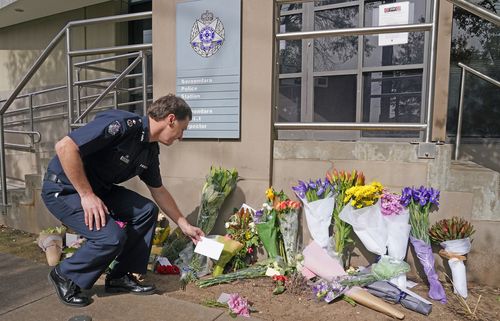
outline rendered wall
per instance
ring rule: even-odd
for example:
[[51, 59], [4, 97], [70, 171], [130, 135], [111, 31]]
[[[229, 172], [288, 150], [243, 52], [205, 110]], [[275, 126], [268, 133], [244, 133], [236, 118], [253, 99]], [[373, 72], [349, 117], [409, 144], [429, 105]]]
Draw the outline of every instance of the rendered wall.
[[[269, 183], [270, 145], [270, 114], [272, 78], [271, 74], [272, 62], [272, 0], [242, 0], [242, 30], [241, 85], [241, 141], [225, 141], [207, 140], [193, 141], [185, 140], [170, 147], [162, 146], [160, 155], [161, 159], [163, 181], [178, 203], [185, 215], [194, 214], [189, 217], [196, 218], [204, 178], [212, 165], [228, 168], [236, 167], [242, 180], [238, 182], [237, 191], [230, 197], [230, 201], [226, 203], [221, 215], [226, 217], [230, 215], [233, 207], [240, 206], [243, 201], [256, 206], [262, 203], [263, 194]], [[155, 98], [175, 92], [176, 62], [175, 51], [176, 1], [153, 1], [153, 44], [154, 94]], [[223, 225], [217, 224], [215, 232], [224, 233]], [[134, 185], [144, 190], [143, 185], [135, 181]]]

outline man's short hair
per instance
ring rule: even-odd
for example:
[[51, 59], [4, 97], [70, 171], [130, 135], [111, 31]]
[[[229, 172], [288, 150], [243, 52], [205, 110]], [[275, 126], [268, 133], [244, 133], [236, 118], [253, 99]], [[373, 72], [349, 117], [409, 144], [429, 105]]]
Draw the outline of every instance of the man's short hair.
[[150, 105], [148, 109], [148, 115], [156, 121], [160, 121], [166, 118], [170, 114], [174, 114], [178, 120], [184, 120], [188, 118], [192, 121], [192, 113], [191, 109], [184, 99], [181, 98], [172, 94], [167, 95], [159, 98]]

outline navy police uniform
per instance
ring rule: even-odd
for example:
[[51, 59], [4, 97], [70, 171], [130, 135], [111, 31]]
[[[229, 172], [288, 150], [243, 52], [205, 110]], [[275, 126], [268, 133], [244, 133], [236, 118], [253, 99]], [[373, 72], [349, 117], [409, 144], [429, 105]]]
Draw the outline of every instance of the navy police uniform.
[[[70, 133], [69, 137], [77, 144], [83, 162], [85, 173], [94, 192], [105, 204], [111, 214], [107, 216], [106, 225], [99, 230], [95, 229], [91, 230], [86, 226], [80, 196], [67, 178], [57, 155], [50, 162], [44, 180], [42, 191], [42, 197], [47, 207], [55, 217], [87, 239], [84, 245], [71, 257], [61, 262], [59, 266], [59, 272], [82, 288], [91, 288], [98, 278], [115, 258], [117, 262], [112, 271], [112, 278], [118, 278], [129, 272], [145, 274], [158, 214], [158, 207], [150, 200], [121, 186], [116, 185], [136, 176], [149, 186], [154, 188], [162, 186], [159, 165], [159, 144], [149, 142], [149, 120], [147, 116], [141, 117], [133, 113], [117, 110], [110, 110], [98, 114], [95, 119], [84, 126]], [[124, 228], [122, 222], [127, 223]]]

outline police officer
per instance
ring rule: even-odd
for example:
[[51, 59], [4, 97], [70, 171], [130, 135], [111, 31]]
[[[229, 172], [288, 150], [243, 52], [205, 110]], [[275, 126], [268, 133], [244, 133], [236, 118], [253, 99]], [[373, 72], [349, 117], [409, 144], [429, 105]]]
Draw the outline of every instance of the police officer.
[[[55, 145], [56, 155], [49, 164], [42, 188], [42, 197], [49, 211], [67, 226], [76, 231], [87, 239], [84, 245], [71, 257], [63, 261], [50, 272], [49, 277], [61, 301], [69, 306], [86, 306], [92, 301], [81, 292], [81, 288], [89, 289], [115, 258], [117, 263], [106, 277], [104, 289], [108, 292], [128, 292], [136, 294], [153, 294], [155, 286], [139, 284], [131, 273], [146, 273], [147, 265], [158, 214], [158, 206], [196, 243], [204, 233], [200, 229], [189, 224], [178, 208], [174, 200], [162, 183], [159, 166], [159, 142], [168, 146], [181, 139], [184, 131], [192, 117], [191, 110], [184, 100], [172, 94], [157, 99], [148, 110], [148, 115], [143, 117], [122, 110], [110, 110], [98, 114], [95, 119], [62, 139]], [[147, 186], [156, 203], [130, 190], [117, 185], [137, 175]]]

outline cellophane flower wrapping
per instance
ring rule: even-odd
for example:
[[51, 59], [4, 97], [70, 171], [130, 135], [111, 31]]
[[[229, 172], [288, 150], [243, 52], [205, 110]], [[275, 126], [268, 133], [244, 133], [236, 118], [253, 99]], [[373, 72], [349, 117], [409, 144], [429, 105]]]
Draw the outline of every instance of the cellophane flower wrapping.
[[[385, 191], [381, 198], [380, 202], [382, 216], [387, 228], [387, 243], [388, 255], [393, 258], [403, 261], [407, 253], [409, 238], [411, 227], [409, 223], [409, 212], [407, 208], [404, 208], [400, 202], [400, 195]], [[404, 289], [407, 285], [406, 273], [403, 273], [398, 276], [390, 279], [391, 282]]]
[[[468, 294], [467, 285], [466, 269], [463, 261], [459, 259], [455, 258], [448, 259], [448, 261], [452, 274], [454, 293], [458, 294], [464, 298], [467, 298]], [[459, 255], [465, 255], [469, 253], [471, 249], [471, 242], [469, 237], [464, 239], [460, 239], [445, 241], [440, 243], [444, 250], [451, 253]]]
[[299, 215], [300, 209], [292, 209], [279, 216], [279, 225], [280, 231], [282, 236], [285, 249], [287, 263], [290, 265], [295, 265], [295, 257], [297, 253], [298, 241]]
[[332, 223], [334, 226], [334, 234], [332, 240], [335, 243], [332, 249], [334, 253], [331, 253], [339, 259], [345, 268], [347, 268], [350, 255], [346, 252], [348, 245], [353, 245], [354, 243], [350, 236], [351, 235], [352, 227], [340, 219], [339, 216], [345, 205], [344, 201], [347, 190], [355, 186], [361, 186], [365, 184], [365, 178], [363, 173], [353, 169], [350, 173], [343, 170], [339, 171], [335, 168], [330, 172], [326, 172], [327, 179], [335, 192], [335, 202], [332, 217]]
[[216, 236], [215, 239], [216, 241], [224, 244], [223, 250], [219, 258], [215, 264], [213, 269], [212, 276], [216, 277], [222, 274], [227, 263], [240, 251], [243, 246], [243, 244], [239, 242], [224, 236]]
[[262, 220], [256, 223], [256, 229], [260, 239], [267, 253], [269, 258], [273, 258], [279, 255], [278, 244], [278, 232], [276, 212], [272, 210], [267, 216], [267, 220], [264, 221]]
[[378, 255], [383, 255], [386, 253], [387, 233], [387, 229], [380, 212], [380, 206], [378, 202], [377, 204], [357, 209], [350, 205], [346, 205], [338, 217], [352, 226], [353, 230], [361, 241], [368, 251]]
[[324, 181], [319, 179], [315, 181], [311, 180], [307, 183], [300, 180], [297, 186], [292, 187], [298, 198], [302, 201], [306, 218], [308, 228], [312, 238], [323, 248], [327, 248], [329, 244], [329, 226], [330, 228], [332, 214], [335, 202], [333, 188], [326, 178]]
[[410, 241], [413, 246], [417, 256], [424, 269], [426, 275], [429, 283], [429, 290], [428, 294], [430, 298], [434, 300], [439, 301], [443, 304], [447, 302], [446, 295], [443, 287], [439, 280], [436, 272], [434, 267], [435, 261], [431, 246], [423, 241], [410, 236]]
[[431, 206], [438, 206], [439, 202], [440, 192], [432, 188], [426, 188], [422, 186], [419, 189], [407, 187], [402, 190], [401, 203], [409, 210], [411, 230], [410, 233], [410, 241], [414, 248], [418, 258], [423, 267], [429, 283], [429, 297], [444, 304], [447, 302], [445, 290], [439, 280], [434, 267], [435, 261], [430, 243], [429, 228], [429, 213]]

